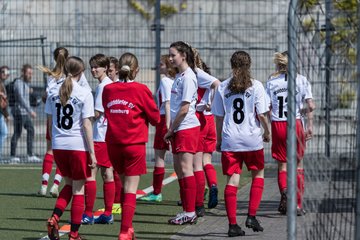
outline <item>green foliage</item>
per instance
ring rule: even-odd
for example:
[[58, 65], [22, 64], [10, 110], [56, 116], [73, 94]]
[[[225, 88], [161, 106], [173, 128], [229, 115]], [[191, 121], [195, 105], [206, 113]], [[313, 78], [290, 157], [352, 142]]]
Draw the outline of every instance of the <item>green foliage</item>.
[[338, 99], [339, 107], [342, 108], [350, 108], [351, 104], [355, 99], [355, 91], [351, 89], [347, 89], [349, 90], [344, 90], [343, 92], [339, 94]]
[[[139, 2], [141, 1], [135, 0], [129, 0], [129, 3], [132, 8], [136, 11], [140, 13], [146, 20], [150, 20], [152, 19], [152, 15], [150, 11], [151, 8], [155, 6], [156, 2], [156, 0], [147, 0], [147, 4], [150, 8], [150, 9], [147, 9], [146, 9], [144, 5]], [[179, 4], [179, 8], [178, 8], [173, 5], [165, 3], [161, 3], [160, 8], [161, 17], [163, 18], [167, 18], [172, 16], [180, 11], [186, 10], [187, 6], [186, 0], [181, 0]]]
[[319, 5], [319, 0], [301, 0], [299, 1], [300, 7], [301, 8], [303, 8], [310, 9], [317, 5], [318, 3]]
[[165, 17], [164, 18], [172, 16], [174, 14], [178, 13], [178, 11], [174, 6], [167, 4], [161, 4], [160, 8], [161, 16], [161, 17]]
[[334, 0], [333, 2], [334, 8], [342, 11], [346, 11], [355, 12], [357, 11], [357, 7], [358, 1], [356, 0]]

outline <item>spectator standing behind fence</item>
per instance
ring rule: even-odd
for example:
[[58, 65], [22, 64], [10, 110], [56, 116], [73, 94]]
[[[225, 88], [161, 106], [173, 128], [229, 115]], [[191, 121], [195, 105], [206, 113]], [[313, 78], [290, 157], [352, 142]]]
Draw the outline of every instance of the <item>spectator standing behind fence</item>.
[[[287, 106], [288, 88], [287, 76], [288, 56], [286, 51], [282, 53], [275, 53], [274, 58], [274, 62], [276, 65], [276, 72], [272, 74], [266, 84], [266, 90], [270, 99], [271, 109], [272, 146], [272, 157], [278, 161], [278, 184], [281, 197], [278, 211], [282, 214], [286, 214], [287, 210], [287, 169], [286, 148], [287, 126]], [[296, 125], [297, 147], [297, 215], [300, 216], [306, 214], [302, 206], [302, 199], [304, 191], [304, 172], [302, 159], [303, 158], [306, 145], [306, 141], [312, 138], [313, 119], [312, 113], [315, 108], [315, 105], [312, 100], [311, 85], [305, 77], [297, 73], [296, 80]], [[306, 115], [308, 119], [305, 133], [301, 119], [301, 115]], [[304, 109], [304, 102], [306, 103]]]
[[0, 67], [0, 98], [1, 96], [0, 104], [0, 160], [2, 157], [2, 151], [4, 140], [6, 139], [8, 132], [7, 125], [8, 120], [9, 122], [9, 115], [7, 105], [8, 101], [7, 98], [7, 94], [5, 86], [5, 82], [9, 77], [9, 67], [7, 66], [4, 66]]
[[[242, 165], [244, 161], [248, 170], [251, 170], [252, 176], [248, 209], [248, 216], [245, 223], [245, 227], [252, 228], [255, 232], [264, 231], [255, 216], [261, 201], [264, 184], [264, 155], [263, 142], [270, 142], [270, 127], [267, 120], [268, 104], [267, 98], [264, 87], [259, 81], [252, 79], [250, 73], [251, 59], [248, 53], [241, 51], [236, 51], [231, 58], [231, 64], [233, 76], [220, 84], [215, 94], [211, 112], [215, 115], [216, 120], [217, 140], [217, 150], [222, 152], [221, 160], [222, 164], [223, 174], [227, 176], [227, 184], [224, 191], [225, 205], [229, 223], [228, 237], [242, 236], [246, 233], [237, 225], [236, 213], [237, 205], [237, 191], [242, 171]], [[265, 133], [262, 133], [261, 126], [263, 127]]]
[[23, 126], [27, 131], [27, 154], [28, 156], [27, 161], [32, 162], [41, 162], [41, 159], [33, 154], [34, 130], [33, 122], [31, 118], [36, 118], [36, 113], [32, 109], [30, 105], [30, 94], [32, 90], [29, 85], [32, 79], [33, 71], [32, 66], [28, 64], [24, 64], [21, 70], [22, 74], [21, 77], [17, 78], [14, 83], [14, 95], [15, 103], [12, 112], [14, 120], [14, 133], [11, 139], [11, 157], [10, 159], [11, 163], [20, 163], [20, 158], [16, 156], [16, 150], [18, 141], [22, 133]]

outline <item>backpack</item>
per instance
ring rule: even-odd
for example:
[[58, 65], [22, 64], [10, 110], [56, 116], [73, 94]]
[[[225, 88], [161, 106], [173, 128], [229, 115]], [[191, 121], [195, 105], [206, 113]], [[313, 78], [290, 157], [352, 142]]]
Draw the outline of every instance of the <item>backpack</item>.
[[15, 79], [7, 85], [6, 86], [7, 98], [8, 102], [8, 106], [13, 107], [15, 104], [15, 98], [14, 87], [15, 81], [18, 79]]

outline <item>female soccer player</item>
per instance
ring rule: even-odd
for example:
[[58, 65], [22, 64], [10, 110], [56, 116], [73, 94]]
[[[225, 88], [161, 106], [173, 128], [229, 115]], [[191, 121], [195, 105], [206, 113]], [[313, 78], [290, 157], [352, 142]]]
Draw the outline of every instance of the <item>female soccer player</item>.
[[197, 98], [197, 79], [195, 73], [194, 55], [190, 46], [182, 41], [171, 43], [169, 51], [170, 62], [177, 68], [179, 72], [176, 76], [171, 90], [170, 107], [171, 122], [170, 127], [164, 138], [168, 143], [171, 139], [174, 164], [174, 168], [177, 175], [180, 188], [180, 195], [183, 207], [183, 211], [167, 221], [171, 224], [181, 225], [188, 223], [192, 224], [197, 222], [197, 217], [195, 212], [196, 190], [196, 183], [193, 168], [193, 159], [197, 149], [200, 129], [200, 124], [198, 119], [195, 114], [195, 106]]
[[[272, 157], [278, 161], [278, 182], [281, 198], [278, 210], [281, 214], [286, 214], [287, 208], [287, 195], [286, 197], [287, 181], [286, 154], [286, 141], [287, 119], [287, 98], [288, 94], [287, 87], [287, 71], [288, 59], [287, 52], [275, 53], [274, 62], [276, 65], [276, 72], [272, 74], [266, 85], [266, 90], [271, 102], [271, 113], [272, 141]], [[296, 77], [296, 124], [297, 146], [297, 182], [298, 186], [297, 195], [297, 215], [304, 215], [305, 213], [302, 207], [302, 199], [304, 191], [304, 172], [302, 159], [303, 158], [306, 145], [305, 141], [312, 138], [313, 118], [312, 113], [315, 109], [315, 105], [312, 99], [311, 85], [305, 77], [299, 74]], [[301, 115], [305, 115], [307, 115], [307, 121], [306, 132], [304, 132], [304, 128], [301, 119]], [[306, 103], [304, 108], [304, 102]]]
[[66, 207], [72, 198], [71, 213], [71, 230], [69, 235], [69, 239], [74, 240], [81, 240], [78, 230], [81, 224], [82, 215], [84, 208], [84, 186], [86, 179], [91, 173], [91, 168], [96, 168], [96, 159], [94, 149], [91, 119], [94, 115], [94, 105], [92, 93], [88, 88], [80, 86], [78, 82], [84, 70], [84, 63], [79, 57], [70, 57], [66, 60], [65, 67], [67, 75], [65, 80], [58, 81], [56, 85], [49, 89], [45, 110], [48, 115], [48, 121], [52, 123], [50, 126], [51, 132], [52, 147], [56, 163], [64, 177], [65, 181], [65, 186], [61, 191], [55, 205], [52, 216], [47, 220], [48, 236], [51, 240], [59, 239], [59, 227], [58, 223]]
[[[54, 52], [54, 59], [56, 62], [54, 69], [50, 70], [49, 68], [42, 66], [39, 67], [39, 69], [48, 75], [48, 84], [45, 95], [43, 98], [44, 104], [46, 99], [48, 90], [61, 79], [63, 80], [65, 77], [64, 72], [64, 68], [65, 62], [69, 54], [67, 49], [63, 47], [57, 47]], [[51, 143], [49, 129], [48, 125], [52, 123], [48, 122], [47, 121], [46, 137], [47, 149], [46, 153], [44, 157], [42, 168], [42, 184], [40, 189], [38, 193], [41, 196], [45, 196], [47, 191], [49, 177], [51, 173], [52, 169], [53, 161], [54, 161], [53, 152], [51, 148]], [[59, 192], [58, 187], [62, 179], [62, 177], [58, 167], [56, 167], [56, 171], [53, 185], [50, 190], [50, 194], [54, 197], [58, 197]]]
[[121, 202], [122, 208], [122, 214], [121, 229], [119, 235], [119, 240], [133, 239], [134, 235], [134, 230], [132, 224], [132, 220], [135, 212], [136, 204], [136, 193], [141, 175], [146, 174], [146, 147], [145, 145], [148, 140], [148, 123], [155, 125], [159, 122], [160, 118], [159, 111], [153, 98], [151, 92], [146, 85], [138, 83], [134, 81], [139, 70], [138, 60], [134, 54], [130, 53], [124, 53], [119, 60], [119, 75], [120, 81], [106, 86], [103, 91], [103, 100], [104, 114], [108, 121], [108, 127], [105, 140], [107, 144], [110, 159], [114, 168], [120, 175], [122, 179], [124, 192]]
[[[89, 62], [91, 69], [92, 76], [98, 80], [99, 84], [96, 88], [95, 95], [95, 120], [93, 128], [94, 138], [94, 145], [97, 162], [97, 167], [92, 170], [91, 177], [87, 178], [85, 185], [85, 210], [82, 219], [82, 224], [112, 224], [113, 222], [112, 207], [115, 195], [115, 186], [113, 174], [113, 168], [109, 159], [107, 146], [105, 140], [105, 136], [107, 128], [107, 121], [103, 113], [104, 111], [102, 103], [102, 94], [105, 86], [112, 83], [112, 80], [107, 76], [107, 72], [110, 66], [109, 58], [103, 54], [96, 54], [90, 58]], [[96, 198], [96, 174], [100, 168], [103, 181], [103, 189], [105, 212], [98, 217], [94, 219], [93, 214], [93, 208]]]
[[162, 55], [161, 58], [159, 67], [160, 73], [164, 75], [160, 82], [160, 86], [157, 92], [158, 107], [160, 111], [160, 123], [156, 125], [156, 130], [154, 140], [155, 159], [155, 163], [153, 175], [153, 185], [154, 191], [149, 195], [142, 198], [140, 200], [162, 202], [162, 196], [161, 192], [162, 188], [162, 183], [164, 178], [165, 172], [165, 155], [169, 148], [169, 144], [164, 141], [164, 136], [168, 130], [170, 126], [170, 102], [171, 90], [174, 79], [177, 72], [170, 62], [168, 55]]
[[[217, 186], [216, 172], [211, 163], [211, 155], [214, 150], [215, 152], [216, 138], [214, 118], [212, 117], [209, 106], [209, 97], [211, 90], [215, 89], [220, 84], [219, 80], [209, 74], [209, 69], [200, 57], [199, 52], [194, 48], [193, 48], [196, 74], [198, 84], [198, 88], [197, 92], [198, 96], [196, 106], [196, 114], [201, 124], [200, 128], [199, 141], [196, 153], [194, 157], [194, 174], [196, 181], [196, 212], [198, 217], [202, 217], [205, 213], [204, 202], [205, 178], [204, 169], [206, 174], [210, 188], [208, 207], [213, 208], [218, 204], [217, 196], [218, 191]], [[210, 103], [211, 105], [211, 98]]]
[[[264, 159], [263, 142], [269, 142], [270, 138], [270, 134], [269, 125], [267, 121], [268, 104], [264, 87], [259, 81], [252, 79], [250, 73], [251, 59], [248, 53], [241, 51], [236, 51], [231, 58], [231, 64], [233, 76], [221, 83], [216, 92], [213, 103], [212, 111], [216, 119], [217, 141], [217, 150], [223, 152], [221, 157], [223, 174], [228, 176], [228, 181], [224, 191], [225, 205], [229, 222], [229, 227], [228, 236], [242, 236], [246, 234], [237, 224], [236, 216], [237, 200], [237, 192], [243, 161], [252, 173], [252, 183], [250, 191], [250, 195], [248, 211], [248, 216], [245, 223], [246, 227], [251, 228], [255, 231], [264, 231], [255, 216], [261, 200], [264, 183]], [[262, 133], [260, 124], [264, 129], [264, 133]]]

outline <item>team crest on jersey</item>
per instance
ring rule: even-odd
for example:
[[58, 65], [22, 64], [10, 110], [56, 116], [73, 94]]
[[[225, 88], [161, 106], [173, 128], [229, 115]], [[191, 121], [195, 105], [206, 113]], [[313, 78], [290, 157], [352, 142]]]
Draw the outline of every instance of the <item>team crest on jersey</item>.
[[245, 95], [246, 98], [248, 98], [252, 95], [248, 92], [246, 92]]

